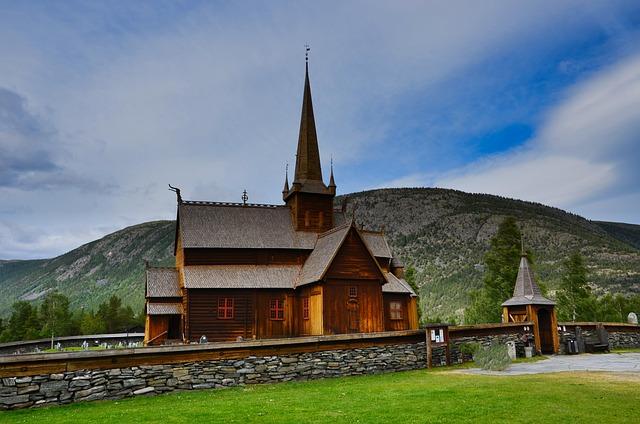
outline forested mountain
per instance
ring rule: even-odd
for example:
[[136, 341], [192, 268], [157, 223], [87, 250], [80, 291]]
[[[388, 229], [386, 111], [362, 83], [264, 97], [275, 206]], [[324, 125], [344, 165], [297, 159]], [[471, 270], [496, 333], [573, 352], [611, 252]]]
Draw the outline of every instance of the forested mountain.
[[[534, 268], [539, 280], [553, 291], [558, 283], [561, 269], [560, 262], [576, 249], [582, 253], [590, 270], [589, 281], [598, 292], [640, 293], [640, 226], [636, 225], [593, 221], [544, 205], [494, 196], [441, 189], [420, 188], [416, 189], [383, 189], [351, 194], [336, 198], [336, 207], [345, 204], [347, 216], [353, 216], [357, 223], [367, 229], [384, 230], [393, 250], [406, 264], [416, 267], [424, 311], [431, 317], [447, 317], [460, 314], [467, 301], [468, 291], [481, 285], [483, 268], [482, 259], [491, 237], [505, 216], [514, 216], [521, 226], [528, 249], [534, 253]], [[144, 296], [143, 268], [145, 259], [157, 264], [171, 264], [175, 224], [171, 221], [157, 221], [126, 228], [53, 259], [16, 261], [0, 261], [0, 316], [8, 313], [12, 303], [18, 299], [37, 301], [49, 290], [57, 289], [71, 299], [71, 308], [94, 308], [114, 293], [137, 311], [142, 308]]]

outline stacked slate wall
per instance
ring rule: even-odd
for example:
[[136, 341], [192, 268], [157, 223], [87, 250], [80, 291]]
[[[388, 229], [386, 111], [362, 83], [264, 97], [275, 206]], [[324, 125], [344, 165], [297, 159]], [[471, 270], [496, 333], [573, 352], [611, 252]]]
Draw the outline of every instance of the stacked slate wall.
[[[616, 325], [612, 324], [606, 325], [605, 323], [604, 327], [608, 333], [608, 341], [611, 349], [640, 348], [640, 327], [636, 326]], [[559, 323], [560, 350], [559, 354], [565, 354], [567, 351], [567, 340], [575, 340], [576, 332], [576, 327], [581, 327], [583, 339], [593, 339], [597, 338], [596, 327], [594, 323], [584, 323], [580, 324], [568, 323]]]
[[104, 370], [87, 370], [0, 379], [0, 409], [11, 409], [103, 399], [118, 399], [135, 396], [156, 394], [178, 390], [234, 387], [241, 385], [315, 379], [319, 378], [369, 374], [417, 369], [426, 367], [425, 342], [420, 343], [380, 346], [358, 349], [337, 350], [270, 356], [251, 356], [241, 359], [217, 360], [161, 365], [145, 365]]

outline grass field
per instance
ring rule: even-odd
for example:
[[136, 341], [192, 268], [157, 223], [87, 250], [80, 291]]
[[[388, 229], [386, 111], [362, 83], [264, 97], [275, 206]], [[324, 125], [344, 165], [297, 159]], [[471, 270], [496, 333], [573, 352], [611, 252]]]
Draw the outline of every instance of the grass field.
[[455, 371], [432, 371], [421, 370], [389, 374], [296, 382], [231, 389], [184, 392], [116, 401], [89, 402], [49, 408], [0, 412], [0, 423], [57, 423], [62, 422], [131, 423], [140, 422], [163, 423], [249, 423], [253, 422], [334, 423], [475, 422], [515, 422], [572, 423], [577, 422], [620, 423], [633, 422], [640, 417], [640, 376], [631, 374], [569, 373], [503, 377], [468, 375]]

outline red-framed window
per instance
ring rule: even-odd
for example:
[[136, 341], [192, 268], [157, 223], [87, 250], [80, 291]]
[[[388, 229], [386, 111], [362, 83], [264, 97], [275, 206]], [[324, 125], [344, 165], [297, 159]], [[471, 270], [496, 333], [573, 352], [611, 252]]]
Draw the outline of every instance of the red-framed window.
[[303, 300], [303, 309], [302, 307], [303, 315], [303, 319], [307, 320], [310, 318], [309, 305], [309, 297], [305, 297], [301, 300]]
[[356, 298], [357, 296], [357, 287], [355, 286], [350, 286], [349, 289], [349, 297], [352, 298]]
[[390, 302], [390, 319], [393, 320], [401, 320], [402, 318], [402, 303], [397, 301], [394, 301]]
[[218, 299], [218, 319], [234, 319], [234, 298], [222, 297]]
[[273, 320], [283, 320], [284, 318], [284, 300], [280, 299], [271, 299], [270, 304], [270, 319]]

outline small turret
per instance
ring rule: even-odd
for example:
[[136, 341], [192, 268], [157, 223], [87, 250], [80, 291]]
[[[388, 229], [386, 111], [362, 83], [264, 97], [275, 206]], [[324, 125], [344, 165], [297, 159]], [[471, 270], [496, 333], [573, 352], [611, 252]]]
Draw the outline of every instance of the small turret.
[[330, 179], [328, 187], [331, 193], [331, 194], [335, 195], [336, 193], [336, 184], [334, 179], [333, 166], [333, 160], [331, 157], [330, 177]]
[[288, 165], [287, 163], [285, 170], [285, 180], [283, 190], [282, 192], [283, 200], [286, 199], [289, 193], [288, 171]]

